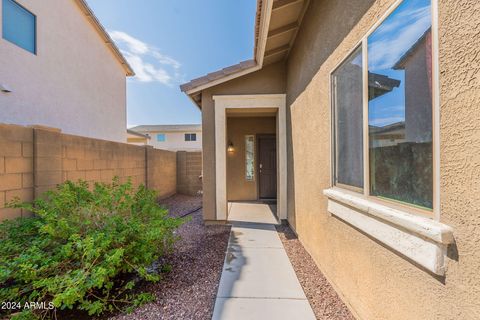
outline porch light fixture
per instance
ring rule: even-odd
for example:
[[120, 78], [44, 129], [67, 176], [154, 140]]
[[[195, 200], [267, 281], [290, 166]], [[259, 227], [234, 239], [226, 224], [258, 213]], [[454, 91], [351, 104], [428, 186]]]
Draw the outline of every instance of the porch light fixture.
[[235, 149], [233, 144], [230, 140], [227, 148], [227, 152], [229, 153], [233, 153], [235, 150]]
[[0, 91], [4, 93], [10, 93], [11, 91], [11, 90], [8, 86], [4, 84], [0, 84]]

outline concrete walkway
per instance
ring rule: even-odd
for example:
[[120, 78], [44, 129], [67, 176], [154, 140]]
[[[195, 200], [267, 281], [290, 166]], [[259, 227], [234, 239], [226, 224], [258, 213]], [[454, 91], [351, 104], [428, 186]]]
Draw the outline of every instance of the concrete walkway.
[[243, 320], [268, 319], [294, 319], [298, 320], [309, 319], [316, 319], [299, 282], [275, 228], [277, 221], [273, 213], [276, 207], [263, 204], [241, 203], [230, 203], [229, 208], [229, 221], [233, 224], [214, 310], [213, 319], [232, 320], [239, 319]]

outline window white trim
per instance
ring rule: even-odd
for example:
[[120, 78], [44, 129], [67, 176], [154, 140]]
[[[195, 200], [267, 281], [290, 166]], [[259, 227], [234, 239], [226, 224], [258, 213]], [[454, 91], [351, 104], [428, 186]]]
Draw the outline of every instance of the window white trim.
[[[397, 0], [387, 11], [369, 30], [345, 57], [331, 70], [330, 75], [362, 44], [363, 50], [363, 83], [364, 91], [363, 95], [364, 115], [364, 194], [343, 189], [339, 186], [335, 187], [333, 165], [331, 173], [332, 188], [324, 190], [324, 194], [328, 197], [328, 211], [333, 215], [344, 221], [431, 272], [437, 275], [445, 276], [445, 258], [447, 254], [447, 246], [454, 242], [453, 230], [450, 226], [440, 223], [440, 110], [438, 12], [438, 0], [431, 0], [432, 13], [432, 126], [433, 148], [432, 152], [433, 160], [433, 213], [425, 210], [416, 210], [414, 206], [404, 205], [397, 206], [388, 201], [370, 196], [369, 166], [368, 101], [368, 38], [398, 7], [405, 0]], [[335, 143], [335, 130], [332, 126], [332, 133], [331, 146]], [[332, 153], [332, 164], [336, 161]], [[332, 102], [332, 93], [330, 89], [330, 97]]]
[[323, 191], [328, 198], [328, 209], [330, 213], [405, 256], [430, 271], [438, 275], [445, 275], [445, 257], [447, 253], [447, 245], [454, 242], [453, 231], [451, 227], [431, 219], [386, 206], [379, 202], [373, 201], [357, 193], [349, 192], [339, 188], [331, 188]]
[[[440, 221], [440, 120], [440, 108], [439, 63], [438, 16], [438, 0], [431, 0], [432, 34], [432, 139], [433, 175], [433, 207], [431, 211], [424, 210], [425, 214], [430, 214], [435, 221]], [[364, 182], [363, 193], [366, 197], [370, 195], [369, 154], [368, 110], [369, 106], [368, 93], [368, 37], [406, 0], [396, 0], [383, 15], [348, 52], [330, 71], [330, 90], [329, 88], [330, 99], [331, 115], [336, 111], [332, 109], [333, 96], [331, 82], [334, 73], [359, 46], [362, 46], [363, 88], [363, 106], [364, 110], [363, 117], [364, 135], [363, 139], [364, 149]], [[331, 116], [331, 122], [332, 127], [331, 146], [331, 185], [335, 187], [335, 155], [332, 151], [335, 144], [335, 127], [333, 116]], [[404, 204], [408, 211], [409, 204]]]

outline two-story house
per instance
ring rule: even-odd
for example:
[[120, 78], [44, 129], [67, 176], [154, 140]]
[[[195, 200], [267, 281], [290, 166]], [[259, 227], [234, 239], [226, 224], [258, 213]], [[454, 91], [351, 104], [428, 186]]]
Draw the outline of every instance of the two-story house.
[[65, 133], [121, 142], [126, 142], [126, 76], [133, 76], [134, 72], [84, 0], [44, 0], [40, 1], [26, 0], [0, 0], [0, 123], [27, 125], [41, 125], [60, 129]]
[[[188, 124], [186, 125], [141, 125], [129, 129], [130, 135], [134, 132], [150, 137], [150, 139], [144, 137], [145, 143], [159, 149], [175, 151], [202, 151], [202, 127], [198, 124]], [[133, 136], [127, 140], [128, 142], [138, 144], [138, 137], [134, 138]]]

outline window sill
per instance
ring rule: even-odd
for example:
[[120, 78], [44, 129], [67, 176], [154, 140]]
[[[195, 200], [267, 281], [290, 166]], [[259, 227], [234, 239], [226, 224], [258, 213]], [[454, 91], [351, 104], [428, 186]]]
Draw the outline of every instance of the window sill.
[[447, 245], [454, 241], [452, 228], [446, 225], [428, 218], [416, 215], [400, 210], [392, 208], [380, 203], [372, 201], [363, 196], [337, 188], [324, 189], [324, 193], [328, 198], [328, 211], [333, 215], [348, 223], [397, 252], [437, 275], [443, 276], [445, 272], [445, 258], [447, 251]]

